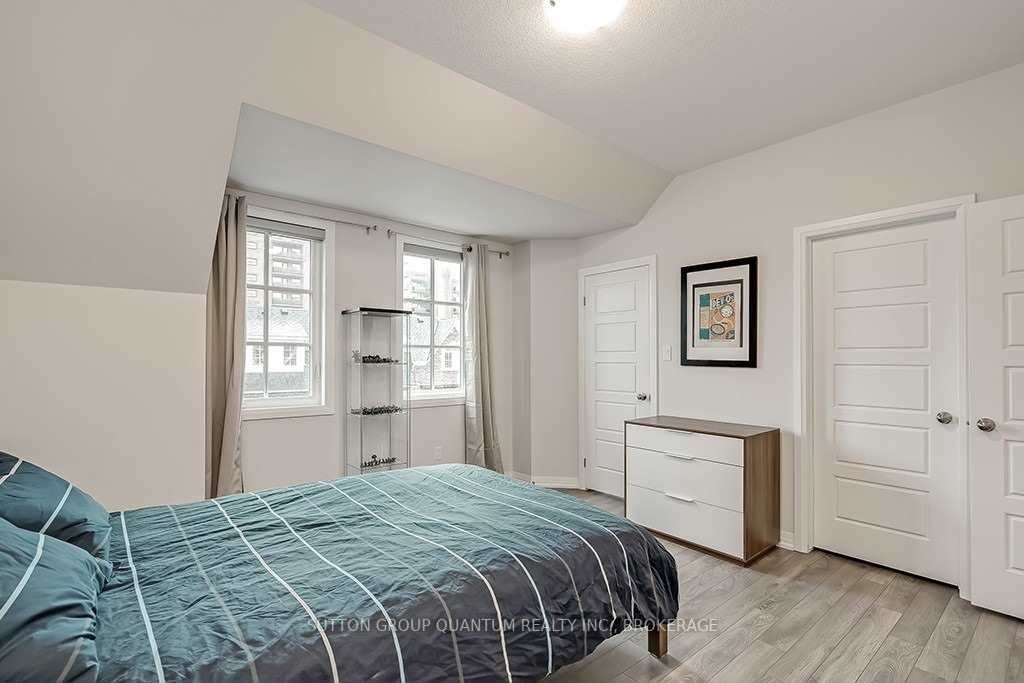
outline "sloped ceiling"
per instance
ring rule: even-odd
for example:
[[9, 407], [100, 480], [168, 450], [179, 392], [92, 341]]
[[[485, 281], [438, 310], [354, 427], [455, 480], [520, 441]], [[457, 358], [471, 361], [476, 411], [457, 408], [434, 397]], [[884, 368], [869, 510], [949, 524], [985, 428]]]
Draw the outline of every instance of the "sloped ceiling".
[[0, 115], [0, 278], [197, 293], [205, 291], [216, 221], [231, 160], [236, 127], [243, 103], [562, 205], [615, 224], [636, 223], [668, 183], [669, 174], [515, 100], [297, 0], [180, 0], [170, 3], [113, 0], [101, 3], [51, 3], [17, 0], [0, 9], [0, 87], [6, 96]]
[[243, 104], [229, 174], [229, 185], [236, 188], [289, 198], [469, 235], [486, 235], [508, 242], [547, 237], [576, 237], [624, 227], [629, 224], [532, 193], [472, 175]]
[[575, 127], [673, 172], [690, 170], [1024, 61], [1024, 3], [1019, 0], [629, 0], [616, 23], [585, 36], [559, 34], [545, 21], [544, 0], [504, 2], [473, 0], [310, 0], [316, 4], [383, 37], [546, 112]]

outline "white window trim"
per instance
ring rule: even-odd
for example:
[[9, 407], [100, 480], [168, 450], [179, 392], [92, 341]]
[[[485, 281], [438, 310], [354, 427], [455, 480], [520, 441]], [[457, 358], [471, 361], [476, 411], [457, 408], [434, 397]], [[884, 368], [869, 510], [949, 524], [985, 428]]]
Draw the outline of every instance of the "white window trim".
[[[454, 252], [461, 251], [460, 247], [453, 244], [398, 234], [396, 238], [396, 308], [404, 309], [404, 284], [403, 277], [404, 265], [403, 258], [406, 244], [408, 244]], [[422, 408], [465, 405], [465, 344], [463, 339], [463, 349], [462, 358], [463, 366], [462, 375], [463, 390], [456, 392], [437, 392], [428, 396], [414, 397], [410, 394], [409, 406], [414, 409]], [[465, 313], [465, 277], [463, 277], [463, 313]], [[465, 315], [463, 315], [463, 335], [465, 335]]]
[[332, 221], [258, 206], [248, 205], [248, 216], [322, 229], [325, 233], [321, 251], [321, 264], [324, 292], [321, 298], [322, 320], [319, 332], [323, 358], [321, 362], [321, 400], [319, 404], [307, 404], [291, 406], [285, 404], [263, 407], [242, 407], [242, 421], [336, 415], [337, 377], [335, 373], [335, 355], [337, 331], [337, 318], [334, 314], [335, 303], [335, 246], [336, 224]]

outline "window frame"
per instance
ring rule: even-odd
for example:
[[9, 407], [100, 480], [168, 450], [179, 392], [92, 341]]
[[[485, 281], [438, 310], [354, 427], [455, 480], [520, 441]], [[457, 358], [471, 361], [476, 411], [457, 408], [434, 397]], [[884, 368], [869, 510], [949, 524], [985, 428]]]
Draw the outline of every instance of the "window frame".
[[[269, 371], [271, 346], [283, 348], [290, 346], [306, 348], [309, 355], [312, 396], [297, 398], [249, 398], [242, 396], [242, 420], [274, 419], [334, 414], [334, 383], [329, 381], [333, 364], [333, 320], [327, 317], [333, 306], [333, 249], [334, 223], [310, 217], [250, 205], [245, 231], [264, 233], [263, 285], [251, 285], [246, 278], [245, 290], [263, 291], [264, 300], [263, 341], [245, 343], [247, 351], [250, 346], [263, 349], [263, 370], [265, 381]], [[309, 343], [272, 343], [269, 339], [269, 310], [274, 292], [309, 295], [311, 321]], [[309, 288], [291, 288], [271, 284], [271, 271], [270, 238], [271, 234], [311, 240]], [[312, 228], [325, 231], [323, 240], [312, 239], [302, 228]], [[269, 226], [263, 221], [271, 221], [277, 225]], [[295, 231], [289, 231], [288, 226], [293, 226]]]
[[[431, 382], [433, 386], [436, 359], [435, 350], [458, 349], [461, 360], [459, 389], [450, 390], [441, 389], [421, 390], [409, 386], [409, 402], [412, 407], [428, 407], [465, 404], [466, 390], [465, 351], [466, 345], [465, 290], [466, 280], [464, 256], [460, 247], [427, 239], [399, 235], [396, 241], [396, 269], [397, 273], [396, 304], [398, 308], [406, 309], [406, 302], [421, 304], [430, 306], [431, 320], [434, 321], [434, 305], [458, 306], [461, 312], [460, 319], [460, 342], [458, 346], [446, 345], [437, 346], [434, 342], [432, 323], [431, 328], [430, 346], [409, 344], [405, 350], [416, 349], [429, 349], [430, 359]], [[431, 299], [406, 299], [404, 289], [404, 259], [407, 245], [423, 247], [427, 249], [450, 253], [459, 261], [461, 282], [459, 302], [443, 301], [436, 299], [434, 275], [435, 258], [427, 254], [416, 254], [414, 249], [409, 253], [431, 259], [430, 283]]]

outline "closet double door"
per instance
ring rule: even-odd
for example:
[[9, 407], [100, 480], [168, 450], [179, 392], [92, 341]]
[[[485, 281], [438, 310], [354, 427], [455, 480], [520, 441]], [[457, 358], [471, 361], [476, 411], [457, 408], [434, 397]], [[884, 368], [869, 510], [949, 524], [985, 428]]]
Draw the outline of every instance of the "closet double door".
[[968, 368], [969, 485], [971, 505], [970, 537], [971, 555], [971, 601], [980, 606], [1024, 618], [1024, 195], [967, 206], [966, 212]]
[[895, 224], [818, 240], [812, 245], [812, 337], [814, 489], [814, 545], [962, 587], [978, 606], [1024, 618], [1024, 195], [964, 206], [957, 214]]

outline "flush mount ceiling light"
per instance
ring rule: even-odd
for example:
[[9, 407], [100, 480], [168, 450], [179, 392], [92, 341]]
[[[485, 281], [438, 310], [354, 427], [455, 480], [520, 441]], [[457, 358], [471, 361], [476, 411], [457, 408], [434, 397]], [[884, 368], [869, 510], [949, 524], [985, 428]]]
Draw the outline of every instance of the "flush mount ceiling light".
[[620, 15], [626, 4], [626, 0], [544, 0], [546, 12], [549, 21], [559, 30], [567, 33], [580, 34], [588, 33], [611, 23]]

